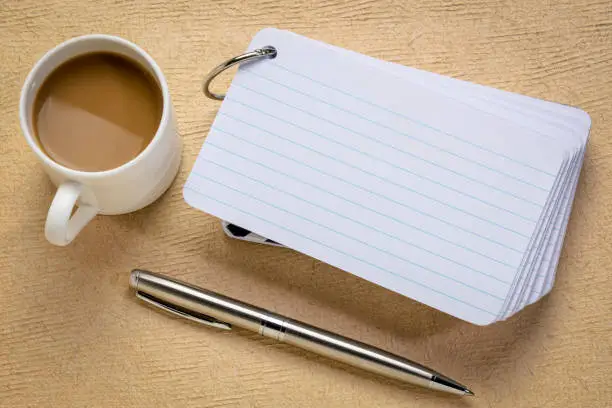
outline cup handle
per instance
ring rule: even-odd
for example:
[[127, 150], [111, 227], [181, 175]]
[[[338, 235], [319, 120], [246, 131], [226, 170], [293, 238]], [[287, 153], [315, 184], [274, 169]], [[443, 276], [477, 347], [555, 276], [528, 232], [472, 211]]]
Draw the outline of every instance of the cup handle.
[[93, 219], [98, 212], [96, 207], [89, 205], [79, 205], [75, 213], [71, 216], [74, 207], [82, 191], [82, 186], [78, 183], [69, 181], [63, 183], [59, 186], [49, 209], [45, 227], [45, 236], [50, 243], [60, 246], [64, 246], [72, 242], [78, 233], [84, 228], [87, 223]]

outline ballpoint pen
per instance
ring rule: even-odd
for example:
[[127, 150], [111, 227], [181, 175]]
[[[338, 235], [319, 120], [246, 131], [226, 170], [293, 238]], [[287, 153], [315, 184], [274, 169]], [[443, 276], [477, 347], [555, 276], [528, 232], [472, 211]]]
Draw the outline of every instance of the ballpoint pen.
[[342, 362], [350, 365], [398, 380], [459, 395], [474, 395], [469, 389], [453, 380], [419, 364], [377, 348], [283, 316], [177, 280], [147, 271], [135, 269], [131, 272], [130, 285], [135, 289], [137, 297], [164, 310], [191, 320], [218, 328], [229, 330], [234, 325], [260, 334]]

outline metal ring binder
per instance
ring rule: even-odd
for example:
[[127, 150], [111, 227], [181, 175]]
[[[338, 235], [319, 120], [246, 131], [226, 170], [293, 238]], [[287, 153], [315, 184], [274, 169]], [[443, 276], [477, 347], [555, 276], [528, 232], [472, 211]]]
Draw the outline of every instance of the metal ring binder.
[[270, 46], [266, 46], [234, 57], [220, 64], [210, 71], [203, 81], [202, 90], [205, 95], [209, 98], [217, 100], [223, 100], [226, 94], [219, 94], [211, 92], [209, 88], [211, 82], [221, 73], [232, 66], [246, 62], [255, 61], [264, 58], [275, 58], [277, 54], [276, 48]]

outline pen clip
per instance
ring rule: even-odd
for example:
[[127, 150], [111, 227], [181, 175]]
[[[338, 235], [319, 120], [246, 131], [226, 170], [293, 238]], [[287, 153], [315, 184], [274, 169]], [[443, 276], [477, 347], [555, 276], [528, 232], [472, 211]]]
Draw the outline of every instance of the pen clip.
[[222, 322], [210, 316], [196, 312], [188, 310], [179, 306], [166, 303], [152, 296], [140, 292], [136, 292], [137, 297], [146, 302], [173, 314], [198, 323], [225, 330], [231, 330], [232, 326], [228, 323]]

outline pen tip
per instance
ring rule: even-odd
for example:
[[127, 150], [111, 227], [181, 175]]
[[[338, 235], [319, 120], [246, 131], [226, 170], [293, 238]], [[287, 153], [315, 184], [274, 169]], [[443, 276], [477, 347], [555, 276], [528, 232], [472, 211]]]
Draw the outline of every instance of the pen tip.
[[138, 285], [138, 282], [140, 271], [136, 269], [132, 271], [130, 275], [130, 286], [135, 289], [137, 289]]
[[430, 388], [432, 388], [452, 393], [456, 395], [467, 396], [474, 396], [474, 393], [465, 386], [443, 375], [439, 374], [435, 374], [432, 379], [430, 384]]

